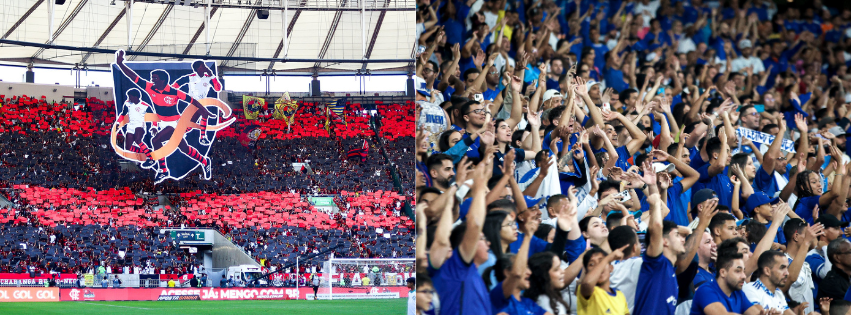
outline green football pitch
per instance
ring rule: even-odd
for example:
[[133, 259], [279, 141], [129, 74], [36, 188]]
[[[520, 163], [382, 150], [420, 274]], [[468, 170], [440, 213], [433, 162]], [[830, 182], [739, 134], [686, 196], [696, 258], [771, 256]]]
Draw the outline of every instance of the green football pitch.
[[231, 315], [252, 314], [319, 314], [342, 315], [353, 314], [386, 315], [394, 315], [405, 314], [407, 306], [406, 299], [377, 299], [373, 300], [328, 300], [308, 301], [302, 300], [262, 301], [117, 301], [109, 302], [97, 301], [75, 302], [16, 302], [0, 303], [0, 315], [21, 314], [45, 315], [52, 314], [115, 314], [127, 315], [146, 314], [165, 315], [176, 314], [180, 315], [203, 314], [227, 314]]

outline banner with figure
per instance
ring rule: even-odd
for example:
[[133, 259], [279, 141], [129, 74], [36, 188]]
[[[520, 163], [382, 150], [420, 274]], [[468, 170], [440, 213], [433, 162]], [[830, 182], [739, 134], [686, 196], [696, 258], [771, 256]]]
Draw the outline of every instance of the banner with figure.
[[262, 130], [259, 125], [251, 123], [244, 127], [242, 132], [241, 132], [239, 137], [239, 141], [245, 148], [252, 149], [256, 146], [256, 142], [259, 138], [262, 133]]
[[252, 96], [243, 95], [243, 106], [244, 112], [246, 119], [253, 120], [258, 118], [260, 111], [266, 109], [266, 103], [265, 99]]
[[212, 177], [211, 160], [208, 154], [218, 131], [226, 128], [236, 120], [230, 107], [218, 98], [223, 87], [220, 83], [215, 63], [198, 60], [185, 62], [124, 62], [125, 52], [120, 50], [116, 54], [116, 62], [111, 65], [114, 83], [116, 121], [111, 130], [111, 144], [116, 153], [123, 158], [140, 163], [142, 168], [155, 170], [155, 183], [160, 183], [166, 179], [181, 180], [198, 167], [204, 179], [208, 180]]
[[285, 92], [284, 96], [278, 99], [275, 104], [275, 108], [274, 117], [277, 119], [282, 119], [287, 123], [288, 127], [292, 125], [294, 121], [294, 117], [296, 112], [298, 108], [298, 102], [290, 98], [288, 92]]

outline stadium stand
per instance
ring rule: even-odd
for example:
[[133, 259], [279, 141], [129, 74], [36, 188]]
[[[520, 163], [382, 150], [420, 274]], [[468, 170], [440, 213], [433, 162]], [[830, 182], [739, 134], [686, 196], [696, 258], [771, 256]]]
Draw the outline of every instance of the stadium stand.
[[[54, 103], [45, 99], [27, 96], [0, 96], [4, 101], [0, 110], [0, 195], [8, 201], [0, 204], [0, 272], [37, 272], [86, 273], [103, 264], [115, 273], [172, 274], [196, 273], [201, 262], [175, 245], [170, 236], [159, 231], [166, 227], [213, 228], [227, 237], [268, 270], [278, 270], [297, 256], [307, 256], [331, 248], [336, 257], [412, 257], [415, 251], [412, 237], [413, 221], [404, 215], [412, 199], [410, 189], [402, 189], [398, 182], [398, 169], [386, 161], [403, 159], [400, 148], [386, 146], [411, 139], [413, 121], [404, 115], [413, 113], [413, 103], [379, 105], [379, 120], [366, 115], [360, 104], [350, 104], [345, 111], [345, 124], [338, 120], [329, 131], [324, 128], [325, 116], [313, 103], [301, 103], [291, 133], [284, 122], [273, 118], [267, 110], [255, 121], [246, 120], [239, 109], [234, 111], [237, 121], [233, 126], [219, 133], [211, 153], [216, 172], [210, 182], [191, 175], [181, 181], [170, 181], [154, 186], [150, 175], [123, 163], [108, 146], [109, 130], [114, 122], [114, 104], [94, 98], [75, 103]], [[240, 127], [257, 123], [263, 131], [254, 149], [246, 148], [238, 140]], [[318, 194], [334, 197], [340, 212], [333, 214], [317, 210], [307, 198]], [[363, 146], [365, 140], [369, 146], [364, 159], [345, 159], [347, 151]], [[294, 169], [290, 164], [309, 162], [310, 171]], [[317, 265], [325, 258], [316, 257], [302, 262]]]

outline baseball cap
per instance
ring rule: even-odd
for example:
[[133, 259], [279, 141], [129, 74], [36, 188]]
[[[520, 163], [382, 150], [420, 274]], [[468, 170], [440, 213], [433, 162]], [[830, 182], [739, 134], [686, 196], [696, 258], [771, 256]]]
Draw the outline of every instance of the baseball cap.
[[550, 89], [550, 90], [545, 91], [543, 97], [543, 101], [546, 101], [554, 97], [562, 97], [562, 96], [559, 91], [554, 89]]
[[427, 89], [427, 84], [425, 80], [417, 76], [414, 76], [415, 84], [415, 88], [417, 92], [426, 97], [430, 97], [430, 93]]
[[599, 85], [600, 83], [593, 80], [588, 80], [590, 81], [586, 82], [586, 89], [589, 90], [595, 85]]
[[822, 214], [815, 222], [816, 224], [820, 223], [824, 225], [825, 228], [844, 228], [849, 226], [849, 222], [842, 222], [834, 216], [830, 214]]
[[698, 191], [692, 196], [692, 200], [691, 204], [694, 209], [697, 205], [707, 200], [711, 199], [718, 198], [716, 194], [713, 190], [708, 188], [705, 188]]
[[824, 117], [826, 118], [822, 118], [818, 119], [818, 127], [819, 129], [823, 128], [829, 124], [834, 123], [835, 123], [835, 119], [830, 117]]
[[837, 126], [835, 126], [831, 128], [827, 131], [829, 132], [835, 136], [837, 136], [838, 137], [847, 135], [845, 131], [841, 127]]
[[544, 198], [542, 197], [538, 198], [534, 198], [527, 196], [524, 195], [524, 197], [526, 204], [527, 208], [530, 207], [537, 206]]
[[751, 41], [747, 39], [744, 39], [740, 41], [739, 40], [738, 47], [739, 45], [739, 49], [752, 48], [752, 43]]
[[675, 165], [671, 164], [666, 164], [658, 162], [652, 164], [655, 172], [657, 173], [662, 172], [671, 172], [675, 169]]
[[771, 198], [766, 194], [762, 192], [758, 191], [755, 192], [747, 199], [745, 207], [747, 211], [751, 213], [758, 207], [768, 203], [775, 204], [781, 199], [777, 198]]

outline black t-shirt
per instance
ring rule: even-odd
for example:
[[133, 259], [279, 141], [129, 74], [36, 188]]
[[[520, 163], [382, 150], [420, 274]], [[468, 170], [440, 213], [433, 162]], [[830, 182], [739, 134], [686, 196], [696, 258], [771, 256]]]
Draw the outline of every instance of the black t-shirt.
[[848, 278], [850, 276], [834, 265], [821, 282], [818, 289], [817, 300], [819, 300], [824, 297], [829, 297], [835, 300], [843, 300], [848, 289], [851, 284], [851, 279]]

